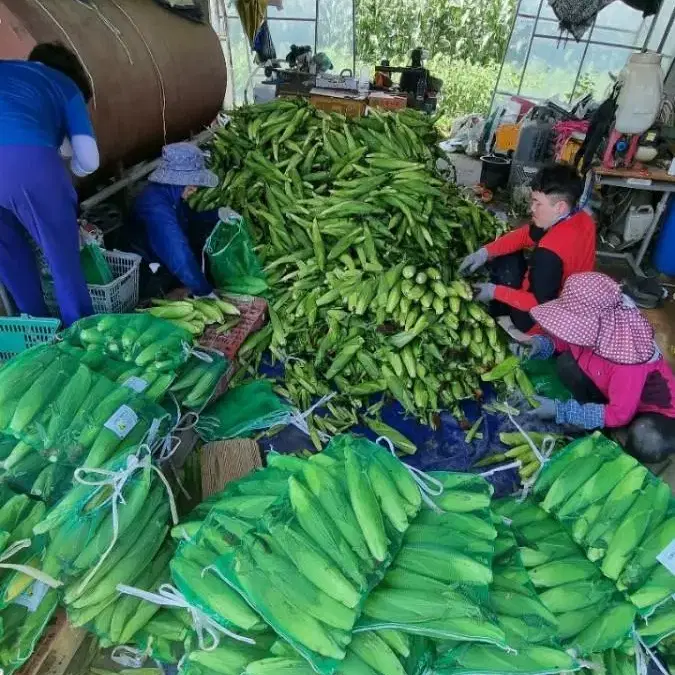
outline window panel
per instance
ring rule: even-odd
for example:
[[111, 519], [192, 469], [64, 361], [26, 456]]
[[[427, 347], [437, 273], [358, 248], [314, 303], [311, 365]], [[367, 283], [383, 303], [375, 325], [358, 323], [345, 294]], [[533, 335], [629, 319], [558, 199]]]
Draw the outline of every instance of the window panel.
[[[549, 36], [557, 38], [560, 36], [560, 31], [557, 20], [546, 19], [540, 17], [536, 25], [535, 34]], [[563, 37], [563, 42], [565, 41]]]
[[524, 67], [527, 54], [528, 45], [531, 40], [535, 23], [534, 19], [518, 17], [516, 21], [506, 53], [499, 81], [496, 88], [501, 91], [510, 91], [517, 92], [518, 85]]
[[614, 2], [604, 8], [597, 16], [595, 25], [591, 34], [591, 42], [598, 41], [621, 45], [629, 47], [637, 47], [641, 46], [646, 36], [649, 21], [644, 20], [641, 12], [621, 3]]
[[522, 0], [518, 9], [518, 14], [527, 14], [536, 15], [539, 9], [542, 0]]
[[520, 93], [524, 96], [543, 98], [556, 96], [564, 101], [569, 100], [572, 96], [575, 80], [585, 47], [584, 43], [569, 42], [565, 45], [554, 39], [542, 38], [534, 38], [528, 63], [527, 63]]
[[581, 70], [574, 97], [576, 98], [592, 91], [596, 101], [604, 100], [611, 82], [610, 73], [617, 75], [624, 67], [634, 50], [621, 48], [590, 44]]
[[656, 22], [648, 43], [647, 48], [653, 51], [657, 51], [663, 39], [664, 34], [668, 26], [669, 21], [674, 8], [675, 8], [675, 0], [663, 0], [658, 15], [651, 19]]
[[316, 0], [283, 0], [283, 9], [271, 8], [268, 9], [268, 18], [275, 19], [275, 18], [294, 19], [316, 19]]
[[274, 20], [270, 16], [268, 22], [270, 32], [278, 58], [283, 60], [290, 51], [291, 45], [302, 46], [309, 45], [315, 52], [315, 22], [311, 21], [298, 21], [282, 19]]
[[353, 0], [320, 0], [317, 27], [317, 40], [316, 51], [326, 53], [333, 63], [333, 71], [337, 73], [344, 69], [354, 70], [354, 34], [353, 30], [354, 12]]
[[[244, 89], [252, 68], [252, 60], [249, 43], [242, 28], [239, 19], [228, 19], [228, 32], [230, 39], [230, 48], [232, 60], [231, 68], [228, 72], [228, 90], [232, 87], [231, 92], [233, 99], [234, 105], [240, 105], [244, 103]], [[249, 100], [252, 100], [252, 88], [249, 86], [248, 93]], [[228, 57], [227, 44], [225, 48], [226, 60]]]

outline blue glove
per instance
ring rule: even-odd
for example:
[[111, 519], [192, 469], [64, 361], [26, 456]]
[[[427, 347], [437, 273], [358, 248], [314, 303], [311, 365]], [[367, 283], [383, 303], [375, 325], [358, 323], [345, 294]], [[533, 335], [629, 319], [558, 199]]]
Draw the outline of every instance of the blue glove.
[[539, 403], [538, 407], [526, 412], [526, 415], [531, 418], [535, 418], [541, 420], [555, 420], [557, 415], [557, 405], [555, 400], [546, 397], [538, 396], [534, 396], [533, 399]]
[[494, 299], [496, 285], [492, 283], [481, 282], [473, 285], [474, 296], [474, 300], [480, 302], [487, 303]]
[[549, 337], [541, 335], [537, 335], [532, 337], [526, 342], [519, 343], [515, 342], [510, 344], [509, 348], [512, 354], [522, 359], [547, 359], [554, 355], [554, 343]]
[[509, 345], [509, 349], [512, 354], [522, 360], [527, 360], [532, 357], [532, 353], [534, 349], [534, 345], [530, 342], [521, 343], [519, 342], [511, 342]]
[[484, 247], [465, 257], [459, 267], [458, 272], [459, 276], [464, 276], [472, 274], [485, 264], [488, 260], [488, 252]]

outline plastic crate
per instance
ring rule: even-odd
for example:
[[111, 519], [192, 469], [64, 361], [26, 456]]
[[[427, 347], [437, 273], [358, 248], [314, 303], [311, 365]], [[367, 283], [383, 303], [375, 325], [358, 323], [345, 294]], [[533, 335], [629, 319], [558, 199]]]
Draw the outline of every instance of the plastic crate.
[[[141, 257], [136, 254], [118, 251], [103, 251], [113, 273], [114, 279], [111, 283], [104, 285], [88, 285], [89, 294], [93, 305], [94, 313], [125, 313], [134, 309], [138, 303], [139, 295], [139, 276]], [[54, 291], [53, 281], [49, 279], [43, 279], [43, 288], [46, 305], [54, 316], [59, 316], [59, 310]]]
[[259, 330], [264, 325], [267, 303], [264, 299], [259, 297], [230, 294], [224, 294], [223, 298], [236, 306], [241, 312], [239, 323], [227, 333], [217, 334], [217, 326], [208, 326], [197, 342], [202, 346], [219, 351], [232, 361], [244, 341], [253, 333]]
[[[226, 293], [221, 293], [223, 298], [237, 307], [240, 312], [239, 323], [226, 333], [221, 334], [217, 333], [218, 325], [207, 326], [203, 334], [194, 341], [198, 344], [209, 349], [214, 349], [233, 361], [239, 349], [247, 337], [258, 330], [264, 325], [267, 306], [266, 300], [260, 297]], [[187, 289], [181, 288], [170, 292], [167, 297], [173, 300], [180, 300], [186, 297], [188, 293]], [[227, 371], [228, 382], [234, 372]]]
[[6, 361], [34, 346], [53, 341], [61, 323], [59, 319], [47, 318], [34, 318], [26, 316], [20, 317], [0, 317], [0, 362]]

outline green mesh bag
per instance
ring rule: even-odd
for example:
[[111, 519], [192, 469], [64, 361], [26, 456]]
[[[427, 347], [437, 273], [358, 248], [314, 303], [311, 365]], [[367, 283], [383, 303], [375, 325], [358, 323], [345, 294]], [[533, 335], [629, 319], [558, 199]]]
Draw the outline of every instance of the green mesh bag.
[[357, 630], [393, 629], [436, 639], [483, 642], [504, 648], [506, 644], [504, 632], [494, 621], [488, 599], [488, 591], [492, 576], [491, 568], [496, 534], [489, 508], [493, 488], [482, 478], [475, 475], [431, 471], [428, 475], [438, 488], [439, 493], [430, 497], [405, 533], [402, 546], [385, 576], [382, 585], [374, 590], [366, 600]]
[[110, 283], [114, 280], [114, 276], [109, 264], [104, 255], [101, 247], [95, 244], [86, 244], [80, 251], [80, 261], [87, 284], [94, 285], [106, 285]]
[[[422, 504], [419, 488], [402, 463], [383, 448], [367, 440], [347, 435], [333, 438], [325, 451], [309, 459], [273, 453], [268, 456], [268, 468], [256, 472], [250, 481], [236, 481], [228, 490], [228, 499], [212, 507], [204, 523], [199, 523], [195, 534], [188, 530], [171, 565], [173, 581], [187, 600], [220, 625], [254, 634], [270, 627], [308, 661], [317, 673], [330, 674], [346, 656], [345, 648], [369, 594], [380, 583], [400, 547], [404, 532]], [[289, 474], [284, 481], [268, 473], [272, 470]]]
[[33, 597], [33, 603], [20, 604], [14, 603], [0, 612], [0, 616], [3, 626], [3, 634], [0, 640], [0, 666], [5, 674], [13, 673], [31, 657], [36, 645], [53, 616], [58, 604], [59, 595], [57, 589], [50, 589], [45, 592]]
[[268, 287], [262, 267], [256, 254], [247, 223], [242, 217], [231, 211], [226, 213], [221, 210], [221, 218], [206, 242], [205, 251], [209, 261], [209, 270], [215, 285], [218, 289], [245, 295], [264, 295]]
[[556, 359], [530, 359], [522, 362], [521, 367], [525, 372], [538, 395], [562, 401], [566, 401], [571, 398], [571, 394], [560, 379], [557, 372]]
[[227, 391], [223, 397], [208, 407], [201, 413], [196, 429], [201, 438], [207, 442], [248, 436], [252, 431], [273, 427], [278, 424], [285, 424], [293, 410], [292, 406], [286, 403], [274, 393], [272, 382], [263, 378], [243, 384]]

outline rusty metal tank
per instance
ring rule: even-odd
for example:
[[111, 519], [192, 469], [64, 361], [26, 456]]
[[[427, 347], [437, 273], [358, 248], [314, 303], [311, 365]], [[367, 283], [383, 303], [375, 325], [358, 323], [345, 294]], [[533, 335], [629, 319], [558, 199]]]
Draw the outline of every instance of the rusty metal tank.
[[94, 93], [90, 108], [101, 155], [102, 167], [116, 171], [137, 161], [156, 155], [164, 143], [182, 139], [200, 131], [213, 121], [223, 103], [226, 87], [226, 66], [219, 40], [210, 26], [189, 21], [161, 7], [152, 0], [0, 0], [0, 58], [13, 59], [25, 58], [36, 43], [58, 41], [76, 51], [93, 81]]

